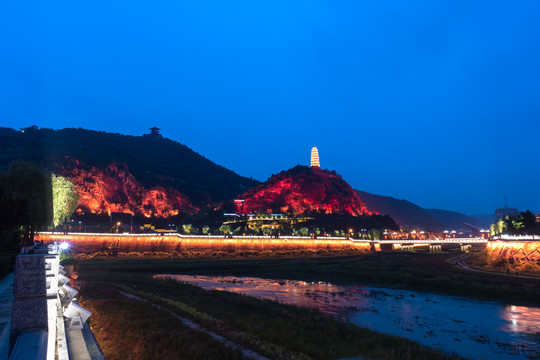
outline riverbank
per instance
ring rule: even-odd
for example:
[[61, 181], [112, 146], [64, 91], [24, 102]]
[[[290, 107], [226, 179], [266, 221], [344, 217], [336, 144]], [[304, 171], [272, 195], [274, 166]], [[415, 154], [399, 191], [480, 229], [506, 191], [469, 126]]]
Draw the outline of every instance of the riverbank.
[[468, 271], [447, 260], [457, 256], [456, 253], [440, 253], [385, 252], [341, 257], [231, 259], [212, 260], [138, 259], [100, 258], [81, 261], [81, 272], [101, 273], [120, 272], [131, 273], [135, 272], [148, 274], [161, 273], [212, 275], [251, 276], [266, 278], [289, 279], [312, 281], [323, 281], [339, 284], [360, 284], [406, 288], [444, 294], [463, 296], [529, 305], [540, 305], [540, 279], [533, 278], [502, 276], [487, 272]]
[[[328, 317], [316, 310], [286, 305], [273, 301], [259, 299], [230, 292], [205, 290], [198, 287], [173, 281], [156, 280], [138, 273], [109, 272], [105, 277], [102, 272], [88, 272], [81, 270], [81, 276], [87, 284], [81, 292], [82, 303], [95, 311], [91, 324], [101, 345], [101, 336], [105, 344], [101, 346], [108, 358], [115, 359], [120, 354], [126, 356], [136, 350], [140, 359], [155, 356], [142, 346], [153, 337], [160, 337], [160, 329], [167, 332], [178, 331], [176, 322], [161, 322], [162, 316], [150, 305], [123, 297], [119, 298], [119, 291], [135, 295], [196, 323], [242, 346], [266, 357], [274, 359], [333, 359], [357, 357], [383, 359], [458, 359], [459, 357], [446, 354], [403, 338], [379, 333]], [[195, 350], [205, 346], [216, 350], [215, 345], [205, 336], [201, 342], [197, 336], [192, 335], [190, 342], [192, 350], [200, 355], [184, 358], [210, 358]], [[176, 350], [175, 339], [160, 340], [162, 354], [169, 346]], [[227, 349], [227, 358], [235, 358], [236, 352]], [[150, 346], [150, 351], [156, 350], [156, 346]], [[156, 315], [158, 320], [151, 321]]]

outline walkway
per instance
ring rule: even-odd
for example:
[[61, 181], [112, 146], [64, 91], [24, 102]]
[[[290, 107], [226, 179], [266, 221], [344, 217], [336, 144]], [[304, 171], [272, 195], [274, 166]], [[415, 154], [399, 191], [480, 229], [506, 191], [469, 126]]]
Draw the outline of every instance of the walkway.
[[11, 315], [11, 311], [13, 300], [13, 289], [14, 273], [10, 273], [5, 278], [0, 281], [0, 360], [7, 360], [9, 353], [9, 341], [10, 335]]
[[485, 269], [471, 268], [465, 261], [465, 259], [469, 257], [471, 255], [466, 255], [466, 256], [452, 260], [455, 264], [466, 270], [471, 271], [490, 274], [494, 274], [503, 276], [507, 276], [525, 278], [536, 279], [540, 280], [540, 276], [534, 275], [529, 275], [521, 274], [517, 275], [516, 276], [514, 272], [507, 273], [489, 270]]

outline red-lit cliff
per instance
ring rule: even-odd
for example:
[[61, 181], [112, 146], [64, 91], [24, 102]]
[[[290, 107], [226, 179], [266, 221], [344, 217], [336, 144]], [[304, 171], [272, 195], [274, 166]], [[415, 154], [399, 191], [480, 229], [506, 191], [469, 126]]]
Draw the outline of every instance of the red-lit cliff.
[[113, 163], [103, 168], [88, 165], [75, 159], [67, 158], [63, 161], [56, 164], [56, 172], [72, 181], [79, 194], [79, 201], [76, 212], [83, 214], [109, 214], [113, 212], [123, 212], [138, 215], [161, 217], [165, 218], [183, 213], [193, 213], [195, 209], [187, 196], [174, 189], [157, 186], [148, 189], [143, 187], [128, 170], [127, 166]]
[[325, 170], [303, 166], [296, 167], [273, 176], [265, 183], [250, 190], [239, 196], [240, 199], [245, 199], [244, 206], [244, 212], [255, 212], [270, 209], [284, 213], [290, 212], [300, 214], [308, 214], [312, 212], [331, 214], [351, 215], [356, 216], [378, 214], [368, 208], [348, 183], [343, 180], [341, 176], [332, 171]]

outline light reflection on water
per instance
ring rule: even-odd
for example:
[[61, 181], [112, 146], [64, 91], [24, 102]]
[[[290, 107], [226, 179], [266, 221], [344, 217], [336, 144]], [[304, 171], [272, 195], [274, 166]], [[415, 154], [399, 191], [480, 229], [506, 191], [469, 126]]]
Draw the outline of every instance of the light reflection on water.
[[357, 286], [340, 286], [327, 283], [226, 276], [199, 276], [158, 274], [154, 278], [169, 278], [179, 281], [194, 284], [208, 290], [225, 290], [299, 306], [317, 308], [322, 312], [374, 330], [408, 338], [424, 345], [472, 358], [483, 359], [540, 359], [540, 308], [510, 305], [505, 306], [495, 302], [403, 290]]

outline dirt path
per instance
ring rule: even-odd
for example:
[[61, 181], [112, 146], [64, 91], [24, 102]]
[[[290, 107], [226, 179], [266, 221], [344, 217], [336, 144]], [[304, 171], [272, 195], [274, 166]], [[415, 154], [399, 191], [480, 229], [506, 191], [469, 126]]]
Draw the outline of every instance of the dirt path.
[[231, 341], [220, 335], [215, 333], [188, 319], [180, 316], [168, 309], [135, 295], [121, 291], [120, 292], [121, 294], [127, 297], [140, 301], [148, 302], [148, 303], [157, 308], [164, 310], [168, 312], [174, 317], [178, 319], [191, 328], [197, 331], [206, 333], [215, 339], [234, 349], [238, 349], [242, 351], [242, 356], [248, 358], [258, 360], [271, 360], [251, 350], [246, 349], [242, 346]]

